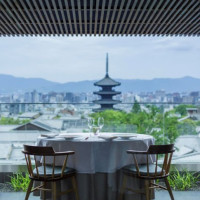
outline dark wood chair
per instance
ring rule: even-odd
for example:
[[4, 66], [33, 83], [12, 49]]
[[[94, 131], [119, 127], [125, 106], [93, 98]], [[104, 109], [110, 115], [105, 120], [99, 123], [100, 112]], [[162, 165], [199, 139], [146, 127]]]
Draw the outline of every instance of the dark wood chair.
[[[172, 157], [174, 150], [175, 152], [173, 143], [168, 145], [151, 145], [147, 151], [140, 151], [128, 150], [127, 153], [133, 155], [134, 165], [133, 164], [123, 167], [123, 181], [122, 186], [120, 191], [120, 195], [119, 199], [122, 200], [125, 190], [129, 190], [136, 193], [142, 193], [146, 195], [146, 200], [150, 200], [151, 192], [154, 188], [159, 188], [163, 189], [168, 190], [170, 196], [172, 200], [174, 200], [173, 194], [167, 178], [169, 175], [169, 173], [171, 162]], [[132, 189], [127, 187], [127, 176], [132, 177], [134, 177], [145, 180], [145, 189], [137, 190]], [[144, 164], [138, 164], [138, 163], [137, 155], [141, 154], [145, 156], [146, 158], [146, 163]], [[163, 186], [155, 183], [156, 182], [154, 181], [159, 179], [163, 179], [166, 185], [166, 187]], [[158, 158], [161, 158], [162, 162], [158, 164]], [[155, 162], [152, 162], [151, 158], [155, 158]], [[161, 157], [163, 154], [163, 161]]]
[[[47, 191], [52, 192], [52, 194], [53, 200], [56, 200], [58, 195], [62, 195], [70, 192], [74, 192], [75, 194], [76, 200], [80, 199], [79, 198], [78, 195], [76, 179], [75, 177], [76, 173], [75, 169], [66, 167], [67, 161], [69, 155], [73, 155], [75, 153], [74, 151], [58, 152], [54, 152], [53, 148], [51, 147], [46, 147], [34, 146], [24, 145], [24, 150], [22, 151], [25, 155], [30, 181], [27, 192], [26, 193], [25, 200], [28, 200], [30, 193], [35, 191], [38, 190], [42, 190], [43, 192], [43, 199], [46, 199], [46, 193]], [[72, 180], [72, 189], [69, 189], [59, 194], [56, 193], [56, 181], [62, 180], [67, 178], [71, 178]], [[63, 156], [64, 158], [62, 167], [55, 166], [57, 156]], [[38, 181], [42, 184], [32, 189], [33, 185], [33, 181]], [[52, 158], [52, 163], [47, 165], [46, 160], [47, 156], [48, 157]], [[47, 182], [51, 182], [52, 188], [48, 189], [46, 186]], [[38, 162], [39, 157], [42, 161], [43, 162]], [[35, 168], [34, 169], [32, 163], [33, 162], [35, 166]]]

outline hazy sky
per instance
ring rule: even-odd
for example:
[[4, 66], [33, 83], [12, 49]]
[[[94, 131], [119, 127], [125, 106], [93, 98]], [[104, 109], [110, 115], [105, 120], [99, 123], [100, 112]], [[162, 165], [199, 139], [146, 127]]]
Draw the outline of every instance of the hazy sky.
[[109, 69], [111, 77], [125, 79], [148, 79], [164, 77], [174, 78], [176, 77], [191, 76], [200, 78], [200, 38], [196, 37], [0, 37], [0, 74], [8, 74], [20, 77], [39, 77], [58, 82], [101, 79], [105, 74], [105, 62], [106, 52], [109, 52]]

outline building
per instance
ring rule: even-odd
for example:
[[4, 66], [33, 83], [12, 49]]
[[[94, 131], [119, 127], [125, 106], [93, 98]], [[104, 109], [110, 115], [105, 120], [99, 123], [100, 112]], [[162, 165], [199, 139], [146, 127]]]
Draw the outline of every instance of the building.
[[108, 73], [108, 55], [107, 53], [106, 62], [106, 74], [104, 78], [99, 81], [94, 83], [95, 86], [98, 86], [102, 88], [103, 89], [99, 91], [95, 91], [94, 94], [98, 95], [102, 98], [101, 99], [93, 101], [95, 104], [99, 104], [101, 107], [98, 109], [93, 110], [96, 111], [102, 111], [108, 109], [114, 109], [113, 106], [114, 105], [122, 102], [118, 100], [114, 100], [113, 97], [116, 95], [121, 94], [121, 92], [113, 90], [113, 86], [114, 87], [121, 85], [122, 84], [116, 81], [111, 78], [110, 77]]

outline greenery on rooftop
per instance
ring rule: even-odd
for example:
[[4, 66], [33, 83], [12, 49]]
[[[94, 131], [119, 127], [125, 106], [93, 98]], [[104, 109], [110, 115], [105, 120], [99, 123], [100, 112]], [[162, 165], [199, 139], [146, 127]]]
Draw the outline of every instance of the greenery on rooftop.
[[25, 119], [21, 120], [17, 118], [17, 119], [12, 118], [8, 117], [1, 117], [0, 120], [0, 125], [18, 125], [25, 124], [29, 122], [31, 121], [29, 119]]

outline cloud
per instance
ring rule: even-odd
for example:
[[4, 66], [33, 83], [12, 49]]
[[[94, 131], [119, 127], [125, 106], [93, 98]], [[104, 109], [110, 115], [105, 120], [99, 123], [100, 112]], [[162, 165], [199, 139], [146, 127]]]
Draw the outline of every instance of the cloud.
[[198, 50], [199, 46], [192, 41], [191, 41], [190, 37], [189, 39], [187, 38], [170, 37], [166, 37], [168, 38], [157, 39], [159, 40], [153, 41], [154, 47], [155, 50], [159, 50], [176, 51], [191, 51], [195, 50], [194, 51]]
[[155, 37], [22, 37], [11, 38], [1, 38], [0, 45], [0, 73], [10, 74], [23, 77], [40, 77], [55, 81], [62, 82], [82, 80], [87, 80], [99, 79], [103, 77], [105, 73], [105, 53], [109, 53], [110, 71], [112, 78], [145, 78], [150, 79], [156, 77], [169, 77], [183, 75], [193, 75], [200, 74], [200, 65], [199, 56], [200, 42], [199, 38], [193, 38], [165, 37], [161, 38]]

